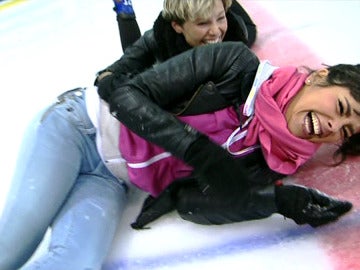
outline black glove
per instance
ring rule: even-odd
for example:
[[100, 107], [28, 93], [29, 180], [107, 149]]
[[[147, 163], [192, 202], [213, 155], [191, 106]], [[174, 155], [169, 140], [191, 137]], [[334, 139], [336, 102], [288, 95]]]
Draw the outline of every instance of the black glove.
[[130, 225], [134, 229], [147, 229], [146, 225], [151, 222], [168, 213], [174, 210], [176, 206], [176, 200], [177, 194], [182, 188], [187, 189], [187, 187], [193, 186], [197, 182], [192, 178], [183, 178], [177, 180], [173, 182], [156, 198], [150, 195], [146, 198], [144, 202], [140, 213], [136, 219], [137, 220]]
[[173, 210], [177, 210], [178, 214], [185, 220], [200, 224], [224, 224], [256, 219], [265, 218], [276, 212], [274, 185], [255, 186], [240, 193], [235, 191], [227, 194], [215, 193], [210, 194], [202, 192], [197, 179], [193, 177], [183, 179], [178, 180], [169, 185], [169, 187], [156, 198], [149, 196], [145, 201], [141, 211], [136, 220], [131, 226], [135, 229], [141, 229], [149, 223], [155, 220], [165, 214]]
[[336, 221], [339, 217], [347, 212], [352, 208], [351, 202], [338, 200], [323, 193], [317, 190], [297, 185], [284, 185], [282, 186], [276, 186], [275, 191], [276, 204], [278, 209], [278, 212], [286, 217], [293, 219], [298, 224], [308, 224], [314, 227], [326, 224], [330, 222]]
[[111, 74], [106, 76], [100, 80], [95, 80], [95, 84], [98, 88], [98, 93], [101, 98], [107, 102], [109, 102], [111, 96], [114, 91], [115, 90], [123, 84], [127, 82], [127, 81], [131, 79], [131, 75], [119, 74]]
[[261, 219], [268, 217], [277, 211], [274, 195], [274, 188], [273, 184], [268, 186], [259, 186], [243, 191], [240, 193], [236, 192], [227, 194], [205, 194], [200, 191], [198, 187], [194, 186], [180, 189], [177, 194], [176, 203], [176, 209], [179, 215], [184, 219], [198, 224], [209, 225], [215, 225], [226, 224], [250, 220]]
[[184, 156], [184, 161], [194, 168], [194, 175], [198, 180], [203, 192], [207, 194], [215, 193], [218, 194], [225, 194], [229, 193], [240, 192], [249, 186], [248, 176], [249, 174], [242, 159], [232, 157], [225, 149], [211, 141], [205, 136], [202, 136], [190, 145]]
[[170, 212], [175, 209], [175, 205], [171, 193], [168, 189], [162, 192], [160, 196], [156, 198], [150, 195], [146, 198], [144, 202], [140, 213], [134, 222], [130, 224], [133, 229], [147, 229], [150, 227], [144, 227], [149, 223]]
[[113, 74], [106, 76], [100, 80], [97, 81], [96, 84], [99, 96], [104, 100], [107, 102], [108, 102], [113, 91], [113, 82], [115, 75]]

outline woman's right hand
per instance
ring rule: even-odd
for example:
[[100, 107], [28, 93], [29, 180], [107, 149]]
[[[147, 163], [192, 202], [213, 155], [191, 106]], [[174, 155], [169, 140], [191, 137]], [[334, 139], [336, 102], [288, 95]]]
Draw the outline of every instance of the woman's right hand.
[[105, 71], [103, 72], [102, 72], [97, 76], [96, 81], [99, 82], [104, 78], [107, 76], [114, 74], [110, 71]]
[[351, 210], [352, 206], [350, 202], [337, 199], [319, 191], [319, 190], [297, 185], [283, 185], [275, 187], [275, 195], [278, 212], [286, 217], [293, 219], [298, 224], [308, 224], [313, 227], [317, 227], [337, 220], [344, 214]]

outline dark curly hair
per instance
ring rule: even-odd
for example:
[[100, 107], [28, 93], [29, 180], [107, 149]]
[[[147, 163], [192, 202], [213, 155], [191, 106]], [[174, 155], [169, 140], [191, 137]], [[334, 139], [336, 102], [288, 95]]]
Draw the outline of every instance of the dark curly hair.
[[[360, 64], [355, 65], [345, 64], [340, 64], [328, 67], [329, 72], [326, 81], [320, 85], [327, 86], [340, 86], [349, 89], [352, 96], [356, 101], [360, 102]], [[348, 155], [355, 156], [360, 155], [360, 133], [357, 133], [346, 139], [339, 147], [334, 154], [334, 159], [340, 157], [339, 163], [343, 162]]]

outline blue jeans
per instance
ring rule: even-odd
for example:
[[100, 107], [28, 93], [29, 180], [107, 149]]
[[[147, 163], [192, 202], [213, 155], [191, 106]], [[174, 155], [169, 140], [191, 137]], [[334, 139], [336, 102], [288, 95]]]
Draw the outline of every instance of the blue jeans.
[[37, 260], [20, 269], [76, 270], [89, 269], [99, 269], [110, 248], [122, 213], [127, 199], [125, 184], [114, 177], [105, 166], [98, 153], [95, 142], [96, 131], [87, 114], [84, 98], [85, 90], [79, 89], [65, 94], [43, 114], [41, 120], [33, 123], [32, 130], [27, 136], [18, 159], [17, 166], [0, 222], [0, 270], [13, 270], [18, 269], [27, 262], [42, 240], [47, 229], [51, 226], [51, 237], [48, 252]]

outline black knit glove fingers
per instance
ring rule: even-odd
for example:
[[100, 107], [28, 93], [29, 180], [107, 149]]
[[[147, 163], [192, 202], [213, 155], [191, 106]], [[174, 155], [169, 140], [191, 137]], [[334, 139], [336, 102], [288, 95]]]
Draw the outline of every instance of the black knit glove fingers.
[[107, 102], [108, 102], [113, 91], [113, 85], [114, 75], [110, 75], [106, 76], [97, 82], [97, 90], [100, 97]]
[[171, 194], [169, 190], [165, 190], [160, 196], [156, 198], [149, 195], [144, 202], [140, 213], [136, 219], [130, 226], [134, 229], [146, 229], [150, 227], [144, 227], [148, 224], [169, 212], [174, 210], [174, 203]]
[[311, 197], [311, 201], [304, 210], [304, 214], [313, 220], [310, 225], [316, 227], [336, 220], [342, 215], [349, 211], [352, 207], [351, 202], [339, 200], [329, 196], [319, 191], [314, 189], [310, 189], [309, 193]]
[[276, 187], [276, 203], [278, 208], [278, 212], [286, 217], [293, 219], [298, 224], [308, 224], [313, 227], [317, 227], [337, 220], [341, 216], [347, 212], [352, 208], [351, 202], [339, 200], [323, 193], [315, 189], [308, 188], [303, 186], [291, 185], [282, 186]]
[[130, 225], [134, 229], [148, 229], [145, 226], [159, 218], [175, 209], [177, 193], [182, 189], [186, 189], [189, 187], [197, 184], [195, 180], [189, 177], [189, 178], [178, 179], [169, 185], [158, 197], [148, 196], [144, 202], [141, 211], [135, 221]]
[[131, 74], [111, 74], [104, 77], [100, 80], [96, 80], [96, 85], [98, 88], [98, 93], [101, 98], [107, 102], [110, 100], [111, 96], [115, 90], [125, 83], [131, 79]]

